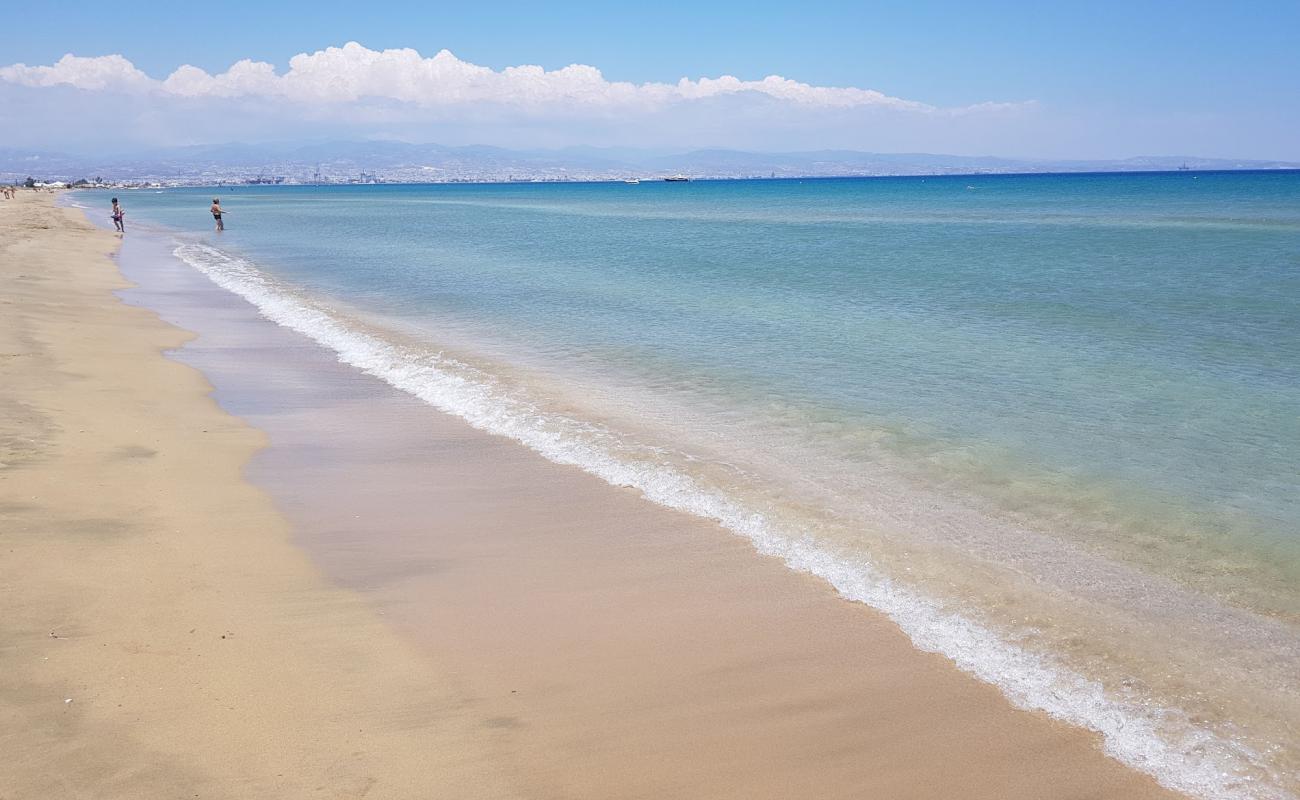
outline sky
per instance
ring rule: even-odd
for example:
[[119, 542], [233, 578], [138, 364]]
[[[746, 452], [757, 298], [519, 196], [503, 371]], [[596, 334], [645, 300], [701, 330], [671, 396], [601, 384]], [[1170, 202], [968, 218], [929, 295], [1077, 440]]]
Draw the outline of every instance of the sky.
[[0, 147], [120, 152], [181, 144], [374, 138], [516, 147], [602, 146], [665, 149], [720, 147], [754, 150], [844, 149], [1041, 158], [1114, 158], [1161, 155], [1300, 160], [1300, 1], [1220, 3], [1178, 2], [762, 2], [552, 3], [492, 1], [479, 3], [286, 1], [185, 3], [0, 0], [6, 30], [0, 50]]

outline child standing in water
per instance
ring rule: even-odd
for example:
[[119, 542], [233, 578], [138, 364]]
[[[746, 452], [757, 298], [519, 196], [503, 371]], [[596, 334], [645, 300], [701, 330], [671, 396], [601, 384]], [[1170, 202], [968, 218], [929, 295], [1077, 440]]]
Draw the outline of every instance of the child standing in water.
[[118, 198], [112, 198], [111, 216], [117, 232], [124, 232], [124, 211], [119, 204]]
[[224, 230], [224, 226], [222, 216], [224, 215], [218, 198], [214, 198], [210, 210], [214, 218], [216, 226], [216, 231], [220, 232]]

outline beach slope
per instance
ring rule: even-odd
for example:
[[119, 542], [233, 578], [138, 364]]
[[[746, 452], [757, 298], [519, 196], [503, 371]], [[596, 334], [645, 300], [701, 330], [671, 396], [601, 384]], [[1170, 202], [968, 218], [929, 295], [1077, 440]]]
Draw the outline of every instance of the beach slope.
[[24, 193], [0, 206], [0, 625], [0, 794], [6, 800], [66, 797], [122, 798], [185, 797], [511, 797], [496, 780], [488, 746], [452, 683], [404, 645], [355, 595], [330, 587], [288, 540], [286, 526], [264, 495], [240, 478], [241, 466], [263, 442], [260, 433], [218, 410], [200, 373], [161, 355], [186, 341], [188, 335], [117, 299], [112, 292], [126, 285], [108, 256], [117, 245], [112, 234], [92, 228], [77, 210], [55, 208], [53, 196]]

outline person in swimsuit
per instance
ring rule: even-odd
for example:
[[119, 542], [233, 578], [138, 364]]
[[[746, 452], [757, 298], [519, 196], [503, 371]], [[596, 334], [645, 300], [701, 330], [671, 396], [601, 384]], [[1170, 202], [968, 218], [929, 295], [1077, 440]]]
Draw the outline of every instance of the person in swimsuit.
[[223, 217], [223, 212], [218, 198], [214, 198], [210, 210], [214, 218], [216, 226], [216, 231], [220, 232], [224, 230]]
[[111, 216], [117, 232], [124, 232], [124, 211], [119, 204], [118, 198], [112, 198]]

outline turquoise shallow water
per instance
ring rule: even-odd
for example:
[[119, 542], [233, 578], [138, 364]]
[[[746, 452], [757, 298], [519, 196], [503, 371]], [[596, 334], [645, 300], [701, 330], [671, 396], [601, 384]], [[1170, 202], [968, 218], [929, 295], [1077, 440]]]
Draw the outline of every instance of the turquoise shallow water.
[[[129, 225], [148, 220], [177, 238], [178, 255], [258, 305], [266, 315], [338, 350], [341, 358], [486, 427], [657, 499], [722, 521], [761, 547], [894, 616], [920, 645], [946, 653], [1015, 699], [1103, 731], [1116, 755], [1202, 796], [1287, 797], [1300, 756], [1300, 173], [988, 176], [814, 181], [391, 187], [240, 187], [220, 190], [229, 229], [219, 237], [205, 212], [213, 190], [122, 192]], [[1162, 755], [1136, 737], [1137, 722], [1106, 728], [1105, 716], [1161, 708], [1140, 732], [1170, 751]], [[1065, 676], [1066, 688], [1035, 685], [1025, 654]], [[107, 194], [82, 193], [75, 202], [107, 209]], [[965, 638], [954, 619], [1000, 645]], [[1187, 751], [1201, 753], [1205, 770], [1189, 767]]]

